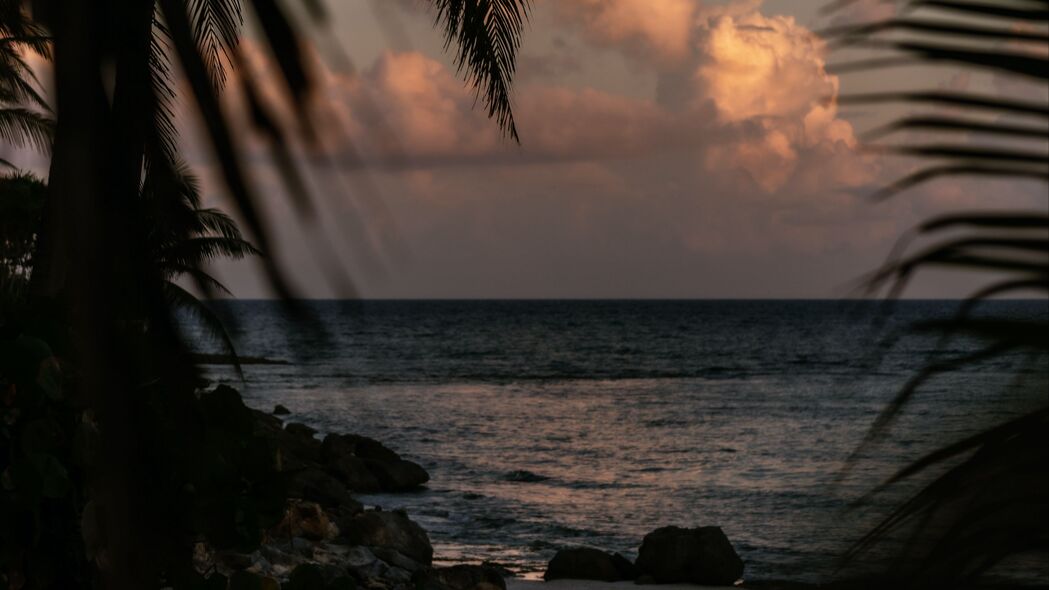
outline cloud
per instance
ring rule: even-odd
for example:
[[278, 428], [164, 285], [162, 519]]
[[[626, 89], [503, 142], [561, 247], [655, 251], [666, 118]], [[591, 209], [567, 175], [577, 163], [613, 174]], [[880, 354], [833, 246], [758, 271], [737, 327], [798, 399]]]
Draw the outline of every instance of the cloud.
[[[840, 82], [826, 72], [822, 44], [792, 18], [764, 14], [756, 1], [707, 6], [700, 3], [558, 0], [539, 4], [536, 22], [550, 22], [551, 14], [566, 19], [546, 46], [532, 47], [521, 67], [537, 74], [519, 78], [513, 106], [523, 141], [521, 147], [505, 141], [447, 62], [416, 51], [388, 52], [354, 75], [324, 70], [321, 97], [346, 138], [331, 135], [331, 153], [352, 177], [367, 177], [396, 222], [406, 254], [385, 281], [363, 282], [363, 295], [380, 297], [833, 296], [839, 287], [879, 262], [895, 236], [927, 214], [957, 204], [957, 191], [942, 189], [872, 208], [856, 196], [897, 175], [881, 162], [859, 152], [851, 124], [839, 116], [834, 100]], [[569, 81], [564, 75], [595, 64], [587, 57], [600, 51], [602, 67], [617, 59], [640, 71], [657, 71], [659, 86], [619, 93], [586, 86], [587, 73]], [[571, 60], [547, 60], [570, 46]], [[291, 250], [304, 240], [287, 237]]]
[[692, 22], [697, 4], [692, 0], [662, 0], [655, 2], [648, 0], [563, 0], [554, 2], [560, 18], [580, 24], [585, 38], [593, 42], [608, 46], [629, 47], [664, 61], [674, 61], [686, 58], [691, 49], [690, 44]]

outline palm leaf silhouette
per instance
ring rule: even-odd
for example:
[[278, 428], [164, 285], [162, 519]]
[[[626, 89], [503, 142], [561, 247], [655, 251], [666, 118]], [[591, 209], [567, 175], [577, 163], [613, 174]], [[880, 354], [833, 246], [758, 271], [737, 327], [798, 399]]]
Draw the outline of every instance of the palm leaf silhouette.
[[[960, 337], [981, 343], [974, 352], [933, 361], [912, 377], [877, 418], [858, 452], [888, 434], [888, 429], [931, 377], [1009, 354], [1022, 354], [1032, 362], [1008, 387], [1039, 408], [947, 445], [901, 469], [874, 493], [935, 469], [939, 474], [860, 539], [846, 555], [852, 561], [904, 530], [910, 531], [894, 562], [894, 585], [953, 587], [974, 585], [1008, 558], [1033, 552], [1044, 555], [1049, 546], [1049, 416], [1045, 396], [1045, 363], [1049, 356], [1049, 327], [1043, 319], [1020, 320], [974, 313], [982, 301], [1001, 296], [1032, 296], [1049, 299], [1049, 214], [1041, 210], [957, 211], [928, 220], [902, 238], [887, 263], [867, 278], [867, 292], [899, 296], [915, 275], [930, 268], [947, 267], [992, 277], [961, 304], [952, 320], [913, 325], [915, 331], [940, 335], [941, 344]], [[843, 96], [842, 104], [887, 103], [952, 107], [952, 114], [906, 115], [868, 134], [866, 140], [883, 140], [905, 131], [935, 132], [952, 138], [942, 143], [876, 144], [869, 149], [935, 161], [875, 193], [877, 199], [891, 198], [924, 183], [952, 177], [999, 177], [1049, 183], [1049, 108], [1045, 103], [965, 91], [912, 91]], [[857, 71], [893, 65], [946, 63], [1026, 79], [1042, 86], [1049, 80], [1049, 2], [1038, 0], [1003, 2], [910, 0], [898, 2], [902, 16], [884, 21], [833, 28], [823, 32], [838, 47], [860, 46], [888, 51], [888, 56], [841, 64], [837, 71]], [[845, 1], [828, 7], [833, 11], [852, 2]], [[1038, 51], [1018, 50], [1020, 43]], [[885, 39], [890, 33], [906, 37]]]
[[[173, 301], [191, 308], [207, 321], [207, 312], [165, 278], [181, 273], [191, 278], [206, 295], [223, 289], [200, 265], [212, 255], [252, 253], [257, 244], [271, 288], [293, 311], [295, 294], [274, 256], [277, 247], [243, 156], [241, 132], [235, 132], [218, 95], [224, 65], [242, 66], [247, 60], [233, 33], [243, 12], [259, 23], [261, 46], [277, 63], [277, 93], [259, 93], [249, 76], [229, 76], [224, 82], [245, 97], [255, 130], [269, 140], [266, 149], [289, 193], [308, 211], [312, 196], [306, 189], [299, 160], [290, 156], [289, 144], [317, 147], [315, 129], [326, 122], [310, 100], [317, 84], [302, 29], [325, 18], [319, 1], [305, 3], [311, 21], [304, 26], [294, 19], [289, 8], [298, 4], [279, 0], [100, 0], [50, 0], [33, 2], [33, 15], [53, 40], [57, 122], [43, 227], [38, 237], [30, 290], [40, 309], [57, 300], [68, 311], [77, 354], [78, 394], [103, 434], [88, 479], [89, 496], [118, 504], [120, 508], [103, 512], [107, 559], [101, 582], [105, 587], [136, 589], [155, 587], [162, 574], [178, 573], [187, 567], [186, 523], [179, 520], [177, 506], [164, 504], [172, 488], [143, 474], [157, 473], [157, 457], [178, 450], [141, 444], [156, 438], [140, 418], [152, 414], [145, 395], [162, 386], [165, 396], [151, 398], [173, 405], [192, 397], [196, 381], [195, 369], [170, 315]], [[438, 27], [460, 50], [458, 64], [501, 129], [516, 139], [509, 87], [528, 2], [521, 0], [434, 1]], [[225, 190], [249, 238], [244, 239], [221, 213], [196, 209], [193, 222], [205, 231], [180, 230], [185, 243], [145, 221], [143, 176], [178, 188], [177, 127], [173, 122], [174, 71], [183, 75], [187, 105], [199, 116]], [[149, 244], [162, 245], [164, 265], [153, 264]], [[21, 6], [22, 2], [3, 1], [0, 7]]]

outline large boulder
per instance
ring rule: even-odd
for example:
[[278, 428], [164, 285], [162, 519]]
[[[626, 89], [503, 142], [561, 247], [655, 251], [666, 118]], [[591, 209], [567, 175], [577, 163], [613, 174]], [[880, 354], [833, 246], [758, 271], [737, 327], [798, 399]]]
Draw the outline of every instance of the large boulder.
[[419, 465], [411, 461], [400, 459], [393, 461], [381, 461], [366, 459], [365, 462], [369, 470], [379, 483], [383, 491], [395, 492], [406, 491], [419, 487], [429, 481], [429, 474]]
[[423, 590], [507, 590], [505, 581], [498, 571], [490, 567], [474, 565], [455, 565], [457, 566], [419, 570], [412, 578], [413, 585], [417, 588]]
[[401, 458], [398, 454], [378, 441], [367, 437], [351, 434], [329, 434], [324, 439], [321, 446], [322, 459], [327, 461], [335, 457], [350, 455], [364, 459], [371, 459], [381, 461], [395, 461]]
[[338, 477], [347, 487], [356, 492], [371, 493], [382, 491], [382, 487], [378, 478], [373, 474], [366, 461], [351, 455], [335, 457], [326, 462], [328, 469]]
[[419, 487], [429, 480], [429, 474], [416, 463], [402, 459], [397, 453], [371, 438], [350, 434], [328, 434], [320, 445], [320, 460], [348, 486], [355, 491], [368, 493], [381, 491], [392, 492], [404, 491]]
[[282, 587], [285, 590], [356, 590], [357, 582], [336, 566], [317, 564], [302, 564], [295, 568], [288, 580]]
[[340, 481], [323, 470], [315, 467], [305, 467], [294, 471], [290, 473], [287, 487], [287, 491], [290, 497], [318, 503], [326, 507], [346, 507], [356, 512], [360, 510], [360, 503], [353, 499], [348, 488]]
[[296, 427], [288, 431], [284, 427], [280, 419], [257, 410], [250, 410], [253, 419], [253, 428], [254, 434], [270, 441], [274, 448], [279, 452], [281, 468], [286, 470], [295, 469], [317, 464], [320, 460], [321, 452], [321, 443], [312, 436], [298, 431]]
[[671, 526], [655, 530], [644, 537], [636, 564], [641, 573], [650, 576], [658, 583], [675, 583], [686, 582], [711, 585], [731, 585], [743, 575], [744, 564], [720, 527], [712, 526], [693, 528], [683, 528]]
[[393, 549], [413, 560], [425, 565], [432, 565], [433, 550], [426, 531], [400, 511], [388, 511], [368, 510], [346, 520], [340, 520], [341, 536], [348, 544]]
[[543, 576], [545, 580], [566, 579], [578, 579], [597, 580], [611, 582], [633, 579], [631, 563], [619, 554], [614, 555], [600, 550], [586, 547], [571, 548], [559, 550], [549, 563]]

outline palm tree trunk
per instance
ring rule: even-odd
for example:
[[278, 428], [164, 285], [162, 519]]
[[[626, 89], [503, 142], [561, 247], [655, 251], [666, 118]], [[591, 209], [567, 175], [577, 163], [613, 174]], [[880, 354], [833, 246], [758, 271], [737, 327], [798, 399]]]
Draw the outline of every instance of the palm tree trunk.
[[[136, 390], [144, 380], [127, 329], [142, 312], [134, 255], [136, 237], [141, 230], [134, 223], [142, 165], [150, 93], [148, 59], [153, 20], [153, 0], [113, 0], [98, 3], [79, 0], [55, 0], [44, 5], [43, 15], [54, 34], [56, 89], [58, 119], [49, 184], [49, 195], [33, 278], [34, 296], [61, 296], [68, 303], [77, 355], [77, 395], [99, 426], [100, 445], [87, 476], [88, 495], [97, 515], [96, 527], [104, 532], [105, 562], [98, 565], [104, 587], [134, 590], [159, 586], [150, 550], [148, 498], [142, 494], [136, 472], [141, 463], [138, 425], [142, 405]], [[116, 76], [109, 93], [104, 75], [108, 64], [114, 64]]]

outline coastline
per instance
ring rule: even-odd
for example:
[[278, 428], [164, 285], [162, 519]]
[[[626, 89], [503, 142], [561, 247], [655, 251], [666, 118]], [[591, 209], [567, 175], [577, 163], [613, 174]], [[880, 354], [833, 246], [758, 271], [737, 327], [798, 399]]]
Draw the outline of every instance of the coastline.
[[[210, 405], [225, 407], [251, 425], [256, 444], [273, 452], [276, 470], [286, 472], [282, 517], [260, 530], [261, 544], [248, 554], [198, 543], [193, 551], [196, 572], [248, 580], [267, 588], [326, 588], [361, 587], [379, 590], [539, 590], [614, 590], [663, 580], [668, 590], [733, 588], [732, 584], [715, 586], [679, 582], [725, 583], [740, 578], [744, 565], [719, 527], [682, 528], [665, 526], [645, 536], [637, 563], [619, 554], [581, 546], [560, 548], [544, 570], [551, 581], [538, 580], [492, 562], [442, 565], [426, 530], [405, 510], [365, 506], [355, 495], [372, 492], [393, 493], [416, 491], [430, 480], [427, 471], [376, 440], [358, 434], [320, 432], [303, 423], [290, 420], [294, 414], [278, 403], [271, 412], [245, 406], [238, 390], [222, 385], [200, 392]], [[694, 565], [705, 564], [700, 572]]]
[[[592, 580], [570, 579], [565, 579], [549, 581], [520, 579], [516, 578], [506, 578], [506, 584], [507, 590], [623, 590], [640, 587], [633, 581], [605, 582]], [[661, 590], [731, 590], [739, 587], [731, 586], [707, 586], [687, 584], [660, 584], [653, 586]]]

